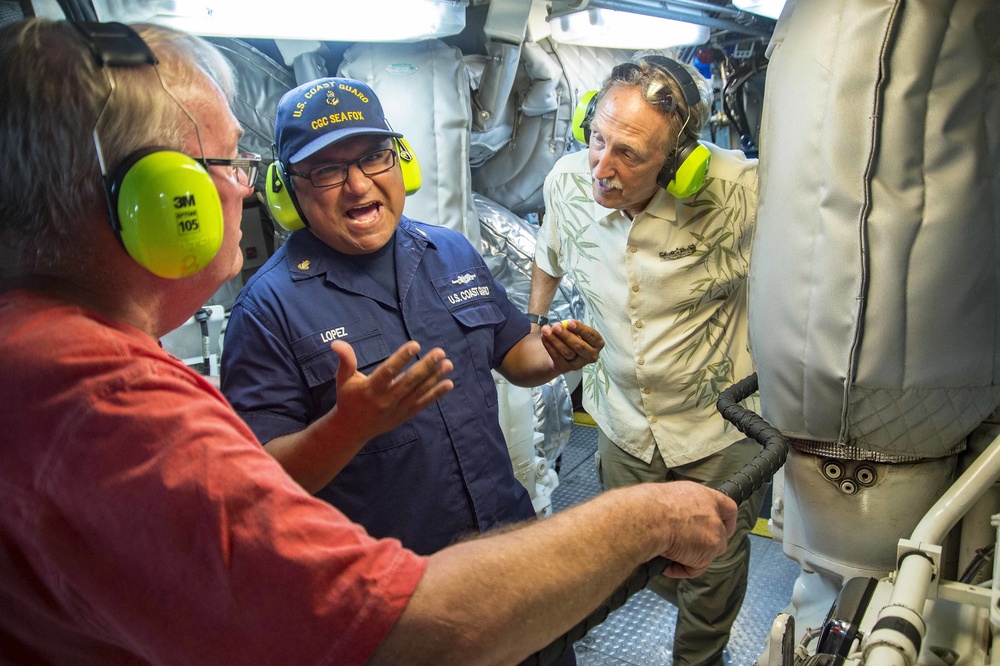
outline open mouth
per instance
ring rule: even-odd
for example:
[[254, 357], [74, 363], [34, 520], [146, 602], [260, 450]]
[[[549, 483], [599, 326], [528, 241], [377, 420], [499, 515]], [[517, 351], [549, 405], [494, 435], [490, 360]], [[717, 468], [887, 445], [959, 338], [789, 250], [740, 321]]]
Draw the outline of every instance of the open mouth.
[[373, 220], [378, 217], [381, 206], [378, 202], [352, 208], [345, 213], [349, 218], [357, 222], [365, 222]]

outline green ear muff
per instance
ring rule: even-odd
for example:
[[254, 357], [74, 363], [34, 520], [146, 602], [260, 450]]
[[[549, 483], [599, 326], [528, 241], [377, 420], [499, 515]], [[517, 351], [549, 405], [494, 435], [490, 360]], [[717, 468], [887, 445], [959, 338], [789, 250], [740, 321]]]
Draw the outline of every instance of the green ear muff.
[[419, 190], [422, 184], [422, 176], [420, 170], [419, 163], [405, 138], [397, 136], [394, 140], [396, 147], [403, 178], [404, 186], [407, 195], [413, 194]]
[[701, 144], [696, 142], [696, 144], [683, 159], [673, 176], [666, 185], [665, 189], [674, 196], [681, 199], [689, 197], [696, 193], [703, 187], [711, 159], [711, 153], [708, 148]]
[[295, 231], [306, 226], [290, 188], [287, 183], [284, 171], [279, 161], [275, 160], [269, 165], [266, 176], [265, 196], [268, 207], [273, 219], [282, 227], [288, 231]]
[[581, 143], [585, 144], [589, 144], [590, 124], [595, 111], [597, 90], [593, 90], [587, 92], [582, 95], [574, 111], [572, 122], [572, 132], [575, 139]]
[[119, 166], [109, 188], [109, 199], [113, 226], [126, 251], [140, 264], [158, 276], [166, 278], [182, 278], [196, 273], [212, 261], [222, 244], [224, 221], [220, 197], [214, 182], [206, 168], [185, 154], [164, 148], [150, 147], [129, 155]]

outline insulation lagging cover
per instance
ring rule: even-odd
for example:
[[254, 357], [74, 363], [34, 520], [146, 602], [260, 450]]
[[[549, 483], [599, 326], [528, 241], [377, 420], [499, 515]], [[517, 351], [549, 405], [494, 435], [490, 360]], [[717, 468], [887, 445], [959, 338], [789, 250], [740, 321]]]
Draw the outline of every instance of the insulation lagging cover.
[[961, 447], [962, 439], [1000, 404], [1000, 4], [994, 0], [839, 0], [790, 0], [772, 38], [762, 121], [760, 159], [760, 204], [749, 277], [749, 327], [751, 348], [759, 379], [763, 416], [789, 437], [833, 444], [843, 457], [864, 457], [874, 452], [889, 461], [943, 457]]
[[557, 44], [547, 39], [540, 42], [527, 42], [521, 48], [521, 62], [504, 115], [506, 135], [498, 142], [498, 131], [472, 134], [473, 154], [485, 154], [492, 143], [492, 153], [473, 165], [473, 190], [522, 216], [544, 210], [542, 191], [545, 177], [558, 159], [567, 154], [585, 148], [573, 138], [572, 117], [580, 97], [588, 91], [597, 89], [614, 66], [629, 59], [634, 51]]

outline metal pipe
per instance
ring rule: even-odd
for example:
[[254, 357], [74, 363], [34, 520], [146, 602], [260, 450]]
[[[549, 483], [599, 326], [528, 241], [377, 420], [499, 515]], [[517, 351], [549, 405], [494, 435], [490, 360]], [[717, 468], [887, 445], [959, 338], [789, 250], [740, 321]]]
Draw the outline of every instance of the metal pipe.
[[920, 521], [912, 533], [911, 539], [919, 543], [941, 544], [949, 531], [957, 523], [1000, 476], [1000, 435], [989, 446], [970, 466], [949, 489], [931, 508]]
[[[913, 551], [904, 555], [899, 565], [889, 603], [881, 610], [875, 625], [866, 642], [862, 663], [866, 666], [911, 666], [915, 664], [926, 629], [922, 613], [934, 575], [934, 565], [929, 556], [919, 551]], [[968, 510], [993, 484], [1000, 475], [1000, 436], [998, 436], [924, 516], [913, 531], [911, 538], [914, 543], [937, 546], [941, 544], [949, 531]]]
[[921, 616], [926, 599], [927, 591], [934, 574], [932, 562], [917, 551], [905, 556], [901, 563], [889, 604], [880, 611], [877, 621], [866, 642], [861, 662], [866, 666], [912, 666], [916, 664], [923, 638], [926, 634], [926, 626]]
[[774, 25], [767, 27], [758, 25], [758, 17], [754, 16], [751, 22], [745, 24], [732, 20], [707, 16], [703, 13], [691, 13], [671, 9], [670, 5], [680, 8], [688, 8], [699, 11], [708, 7], [707, 11], [726, 13], [733, 13], [737, 16], [746, 14], [738, 11], [695, 0], [676, 0], [668, 4], [664, 2], [642, 3], [631, 0], [585, 0], [581, 2], [553, 2], [548, 15], [549, 20], [593, 8], [613, 10], [675, 20], [714, 28], [730, 30], [759, 37], [770, 38]]
[[634, 13], [669, 11], [671, 6], [687, 9], [716, 12], [733, 16], [747, 15], [744, 11], [728, 6], [720, 5], [704, 0], [553, 0], [552, 11], [561, 15], [582, 11], [592, 8], [614, 9]]
[[[695, 9], [704, 11], [717, 12], [721, 14], [726, 14], [735, 17], [747, 14], [741, 10], [730, 6], [719, 5], [703, 0], [667, 0], [663, 1], [651, 0], [617, 0], [618, 2], [636, 6], [641, 6], [648, 7], [654, 10], [661, 7], [666, 9], [672, 6], [688, 9]], [[602, 0], [591, 0], [599, 2]]]

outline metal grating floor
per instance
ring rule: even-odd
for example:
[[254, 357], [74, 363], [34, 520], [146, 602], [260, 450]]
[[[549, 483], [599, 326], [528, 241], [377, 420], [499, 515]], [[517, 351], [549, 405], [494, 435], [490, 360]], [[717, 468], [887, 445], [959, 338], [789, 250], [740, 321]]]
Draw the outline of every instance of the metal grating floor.
[[[611, 614], [608, 619], [575, 644], [578, 666], [670, 666], [676, 608], [652, 592], [644, 590], [636, 594], [623, 606]], [[728, 651], [731, 666], [751, 666], [762, 651], [774, 617], [789, 603], [794, 582], [799, 572], [798, 566], [783, 555], [780, 545], [765, 537], [752, 535], [750, 574], [746, 599], [732, 631]], [[563, 453], [559, 472], [560, 484], [553, 494], [553, 511], [559, 511], [600, 493], [593, 456], [597, 446], [597, 430], [591, 427], [574, 424], [570, 439]]]

